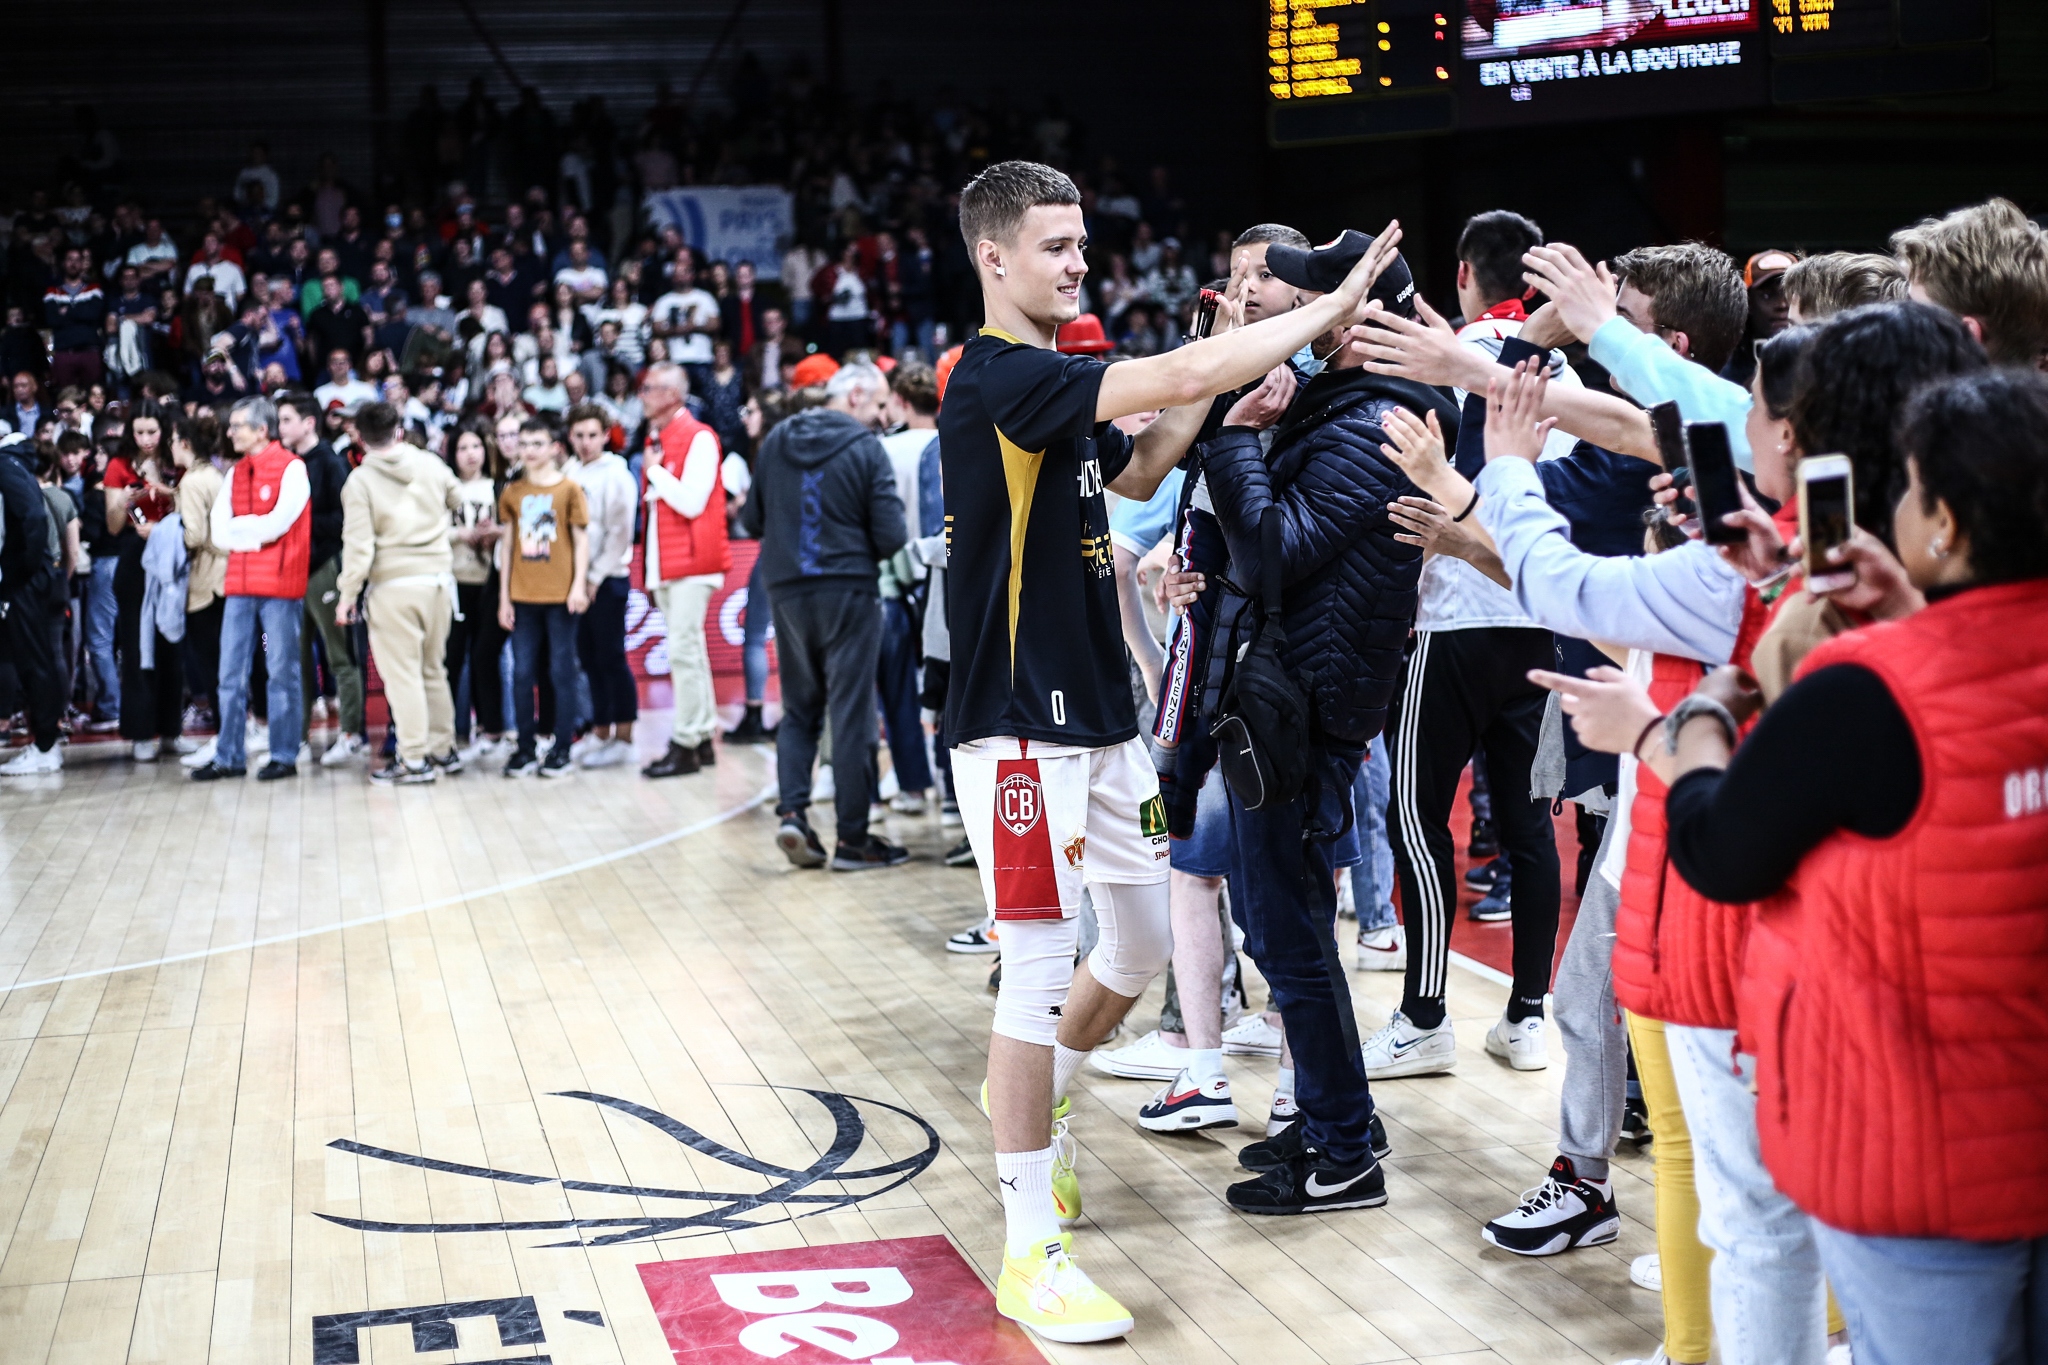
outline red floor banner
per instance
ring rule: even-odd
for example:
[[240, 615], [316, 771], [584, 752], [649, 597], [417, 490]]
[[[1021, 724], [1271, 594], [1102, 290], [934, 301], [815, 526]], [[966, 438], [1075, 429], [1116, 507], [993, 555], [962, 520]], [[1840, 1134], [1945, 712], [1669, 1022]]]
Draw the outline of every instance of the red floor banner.
[[931, 1236], [867, 1241], [644, 1264], [639, 1271], [678, 1365], [756, 1365], [771, 1358], [783, 1365], [842, 1365], [854, 1361], [890, 1365], [1044, 1365], [1045, 1358], [1022, 1328], [997, 1314], [992, 1293], [946, 1237]]

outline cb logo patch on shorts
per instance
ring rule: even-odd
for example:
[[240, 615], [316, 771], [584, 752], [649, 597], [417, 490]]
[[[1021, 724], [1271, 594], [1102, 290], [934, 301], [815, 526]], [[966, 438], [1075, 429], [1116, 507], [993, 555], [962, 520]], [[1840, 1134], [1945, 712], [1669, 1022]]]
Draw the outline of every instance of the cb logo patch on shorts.
[[1043, 815], [1043, 793], [1038, 778], [1026, 773], [1012, 773], [998, 781], [995, 794], [995, 818], [1013, 837], [1022, 838], [1039, 824]]

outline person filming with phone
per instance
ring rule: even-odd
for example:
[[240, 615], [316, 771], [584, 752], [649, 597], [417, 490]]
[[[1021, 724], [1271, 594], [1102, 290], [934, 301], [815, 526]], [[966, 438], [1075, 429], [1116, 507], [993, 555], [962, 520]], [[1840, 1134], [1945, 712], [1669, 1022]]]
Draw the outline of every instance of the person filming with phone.
[[1745, 1045], [1754, 1048], [1761, 1152], [1778, 1188], [1812, 1218], [1823, 1266], [1847, 1317], [1859, 1365], [1936, 1360], [1972, 1365], [2028, 1358], [2048, 1291], [2048, 1119], [2039, 1100], [2048, 1057], [2039, 986], [2048, 967], [2048, 631], [2048, 380], [2033, 372], [1980, 370], [1936, 381], [1908, 402], [1899, 426], [1905, 469], [1891, 524], [1897, 552], [1859, 530], [1834, 560], [1853, 565], [1863, 607], [1877, 622], [1820, 645], [1737, 751], [1733, 737], [1759, 703], [1753, 679], [1726, 667], [1661, 716], [1646, 691], [1611, 669], [1588, 681], [1543, 674], [1588, 746], [1637, 755], [1665, 781], [1671, 866], [1699, 894], [1719, 902], [1763, 901], [1745, 952], [1741, 1008]]

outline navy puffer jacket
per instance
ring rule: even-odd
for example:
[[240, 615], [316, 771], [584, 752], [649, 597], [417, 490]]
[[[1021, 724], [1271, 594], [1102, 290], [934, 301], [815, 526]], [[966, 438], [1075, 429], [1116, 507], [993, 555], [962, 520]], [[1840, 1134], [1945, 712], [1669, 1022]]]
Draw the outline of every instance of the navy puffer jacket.
[[1261, 518], [1269, 504], [1278, 504], [1282, 523], [1284, 664], [1309, 694], [1324, 739], [1360, 748], [1383, 729], [1417, 607], [1417, 587], [1423, 551], [1393, 538], [1400, 529], [1385, 510], [1393, 498], [1420, 493], [1380, 449], [1386, 438], [1380, 420], [1394, 407], [1437, 412], [1448, 439], [1454, 439], [1459, 413], [1447, 397], [1427, 386], [1353, 369], [1324, 373], [1301, 391], [1263, 456], [1257, 431], [1226, 426], [1202, 451], [1211, 497], [1230, 550], [1231, 582], [1257, 593]]

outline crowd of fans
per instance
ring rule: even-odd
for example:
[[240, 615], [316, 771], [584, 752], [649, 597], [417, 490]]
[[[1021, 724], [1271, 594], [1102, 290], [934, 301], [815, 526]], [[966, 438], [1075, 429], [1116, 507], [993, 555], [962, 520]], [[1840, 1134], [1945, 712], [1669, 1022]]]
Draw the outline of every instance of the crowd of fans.
[[[1519, 1070], [1547, 1066], [1547, 995], [1571, 1056], [1551, 1174], [1482, 1235], [1500, 1249], [1538, 1257], [1614, 1240], [1620, 1223], [1607, 1163], [1631, 1127], [1658, 1141], [1658, 1255], [1636, 1269], [1665, 1301], [1665, 1362], [1820, 1360], [1847, 1335], [1865, 1361], [2020, 1359], [2048, 1226], [2041, 1124], [2042, 587], [2048, 568], [2048, 234], [2002, 199], [1898, 231], [1886, 253], [1724, 252], [1695, 243], [1643, 247], [1596, 265], [1512, 211], [1477, 214], [1461, 234], [1456, 297], [1438, 315], [1383, 245], [1369, 307], [1185, 426], [1186, 468], [1109, 519], [1134, 687], [1146, 697], [1174, 840], [1174, 1027], [1094, 1058], [1098, 1070], [1169, 1081], [1140, 1121], [1165, 1132], [1236, 1122], [1222, 1054], [1283, 1055], [1279, 1099], [1233, 1205], [1288, 1214], [1369, 1177], [1387, 1142], [1365, 1083], [1455, 1067], [1444, 970], [1457, 899], [1449, 817], [1463, 770], [1478, 757], [1481, 917], [1512, 922], [1515, 985], [1486, 1049]], [[8, 273], [0, 603], [27, 741], [6, 776], [59, 771], [61, 734], [117, 727], [138, 763], [181, 751], [197, 780], [296, 774], [310, 718], [331, 710], [330, 767], [367, 750], [363, 668], [374, 658], [394, 721], [377, 780], [428, 783], [501, 747], [506, 776], [624, 762], [638, 708], [622, 630], [630, 584], [667, 615], [676, 718], [649, 778], [694, 773], [718, 757], [701, 618], [740, 537], [760, 542], [747, 610], [748, 712], [727, 740], [777, 743], [781, 848], [798, 866], [891, 867], [908, 855], [875, 833], [877, 713], [887, 727], [899, 809], [955, 808], [947, 746], [924, 732], [947, 696], [939, 415], [959, 333], [1001, 270], [968, 253], [956, 186], [1009, 149], [1067, 161], [1073, 129], [1057, 110], [1002, 121], [946, 103], [922, 120], [885, 105], [842, 135], [802, 90], [778, 99], [743, 82], [731, 125], [691, 124], [665, 94], [628, 139], [591, 100], [560, 128], [530, 92], [501, 117], [478, 88], [453, 111], [426, 96], [405, 129], [416, 196], [377, 206], [323, 168], [289, 200], [261, 150], [182, 241], [131, 201], [100, 211], [79, 185], [15, 213]], [[1134, 584], [1208, 628], [1235, 558], [1260, 544], [1252, 493], [1281, 514], [1273, 621], [1282, 621], [1330, 773], [1281, 840], [1342, 826], [1315, 896], [1346, 866], [1363, 965], [1406, 972], [1401, 1010], [1363, 1043], [1287, 1034], [1299, 1000], [1223, 1031], [1216, 973], [1234, 954], [1216, 899], [1226, 876], [1241, 923], [1296, 913], [1223, 834], [1215, 867], [1183, 861], [1225, 785], [1177, 768], [1189, 625], [1163, 641]], [[1096, 262], [1057, 349], [1115, 360], [1179, 351], [1204, 280], [1219, 288], [1224, 333], [1314, 306], [1376, 249], [1357, 232], [1320, 247], [1273, 223], [1196, 248], [1164, 171], [1127, 186], [1111, 164], [1073, 182]], [[632, 190], [744, 178], [790, 184], [799, 226], [773, 281], [636, 223]], [[1647, 408], [1664, 403], [1727, 441], [1744, 503], [1712, 545]], [[1797, 462], [1827, 454], [1853, 470], [1855, 530], [1825, 566], [1801, 560]], [[1553, 981], [1561, 883], [1549, 802], [1578, 805], [1580, 914]], [[767, 602], [773, 601], [785, 711], [779, 734], [762, 716]], [[834, 801], [839, 842], [829, 855], [805, 816], [813, 798]], [[1006, 952], [994, 911], [948, 947]], [[1995, 916], [2014, 928], [1994, 948], [1967, 941]], [[828, 716], [836, 791], [815, 779]], [[1071, 1183], [1059, 1143], [1028, 1156]], [[1061, 1033], [1059, 1088], [1082, 1055]], [[1158, 413], [1118, 418], [1122, 447]], [[494, 186], [533, 186], [487, 212]]]

